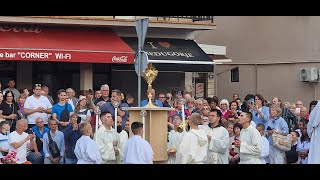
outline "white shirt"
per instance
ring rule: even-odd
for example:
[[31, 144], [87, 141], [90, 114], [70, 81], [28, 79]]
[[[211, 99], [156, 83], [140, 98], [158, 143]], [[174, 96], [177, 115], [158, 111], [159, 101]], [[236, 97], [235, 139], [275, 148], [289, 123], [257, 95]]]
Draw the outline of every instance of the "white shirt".
[[[169, 133], [169, 142], [167, 144], [167, 151], [171, 148], [172, 148], [176, 149], [176, 153], [179, 150], [180, 144], [186, 132], [177, 132], [173, 130], [172, 129]], [[168, 156], [167, 164], [176, 164], [176, 157], [174, 156]]]
[[20, 135], [15, 131], [11, 133], [10, 133], [9, 137], [9, 141], [10, 145], [9, 148], [9, 152], [11, 152], [13, 150], [17, 152], [16, 157], [16, 163], [19, 164], [25, 163], [27, 161], [26, 156], [27, 158], [27, 148], [30, 143], [30, 139], [17, 149], [14, 148], [11, 144], [15, 142], [17, 143], [25, 139], [28, 135], [28, 134], [24, 132]]
[[72, 108], [73, 112], [75, 107], [71, 98], [70, 100], [68, 97], [68, 104], [70, 104]]
[[[40, 96], [40, 98], [37, 98], [33, 95], [27, 98], [24, 105], [24, 108], [26, 108], [30, 110], [37, 109], [38, 107], [42, 107], [46, 109], [48, 109], [52, 108], [52, 106], [50, 102], [47, 97], [43, 96]], [[36, 118], [40, 117], [44, 120], [44, 124], [48, 124], [48, 114], [46, 113], [35, 112], [35, 113], [30, 114], [27, 116], [28, 124], [36, 124]]]
[[[78, 116], [81, 117], [81, 122], [87, 122], [88, 120], [87, 121], [87, 116], [90, 116], [91, 118], [91, 114], [90, 110], [85, 109], [80, 109], [82, 110], [79, 110]], [[87, 113], [85, 114], [81, 114], [86, 111], [87, 110]]]
[[127, 142], [124, 149], [124, 164], [153, 164], [153, 157], [154, 153], [150, 144], [145, 140], [140, 137], [142, 136], [136, 135], [135, 135], [131, 137]]
[[269, 154], [269, 142], [265, 136], [261, 136], [262, 142], [262, 149], [260, 157], [261, 164], [266, 164]]
[[97, 143], [88, 136], [84, 136], [85, 135], [81, 136], [77, 141], [75, 147], [74, 152], [77, 158], [78, 159], [77, 164], [101, 164], [101, 157]]
[[[119, 162], [121, 158], [118, 156], [120, 156], [120, 152], [116, 157], [113, 145], [113, 141], [116, 140], [118, 141], [118, 147], [119, 147], [120, 138], [118, 133], [112, 127], [110, 130], [106, 129], [102, 124], [96, 133], [96, 135], [95, 140], [98, 145], [102, 160], [102, 164], [108, 163], [105, 161], [117, 161]], [[122, 151], [118, 148], [119, 152]]]
[[245, 128], [242, 129], [240, 133], [240, 138], [239, 138], [241, 142], [240, 149], [240, 160], [239, 164], [261, 164], [260, 157], [262, 150], [262, 141], [261, 136], [258, 130], [252, 126], [250, 124], [249, 127], [245, 129]]
[[[0, 134], [0, 148], [5, 150], [9, 150], [9, 144], [8, 135], [3, 135], [1, 132]], [[3, 158], [4, 157], [0, 151], [0, 158]]]

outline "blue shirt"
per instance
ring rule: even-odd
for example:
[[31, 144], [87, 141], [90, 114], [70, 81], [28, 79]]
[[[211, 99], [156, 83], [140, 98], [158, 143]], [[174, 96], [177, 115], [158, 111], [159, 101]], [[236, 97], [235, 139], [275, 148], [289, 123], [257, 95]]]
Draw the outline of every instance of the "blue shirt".
[[[100, 107], [101, 112], [103, 113], [104, 112], [108, 112], [106, 111], [110, 112], [113, 118], [113, 120], [117, 120], [115, 118], [115, 109], [111, 102], [108, 102], [104, 104]], [[125, 114], [122, 118], [122, 129], [126, 128], [125, 127], [126, 121], [128, 117], [129, 114], [128, 111], [124, 111], [125, 113]], [[119, 107], [117, 108], [120, 108], [121, 111], [123, 107], [129, 107], [128, 104], [124, 103], [120, 103]]]
[[253, 118], [253, 120], [256, 124], [257, 125], [261, 123], [265, 125], [269, 119], [270, 115], [269, 114], [269, 107], [263, 106], [261, 110], [261, 114], [262, 113], [264, 117], [262, 119], [260, 116], [257, 112], [258, 111], [254, 111], [252, 112]]
[[[58, 103], [56, 104], [52, 107], [52, 114], [56, 114], [57, 115], [57, 119], [60, 120], [60, 116], [62, 112], [65, 108], [65, 105], [62, 106]], [[68, 107], [69, 114], [71, 112], [73, 112], [72, 106], [71, 105], [67, 103]]]
[[[270, 126], [273, 129], [278, 131], [279, 132], [284, 133], [282, 134], [287, 135], [289, 132], [288, 124], [286, 122], [282, 117], [280, 117], [276, 119], [271, 119], [267, 122], [266, 127]], [[272, 136], [269, 136], [267, 133], [266, 136], [269, 142], [269, 144], [273, 146], [273, 143]]]
[[74, 159], [78, 159], [77, 158], [74, 152], [75, 146], [77, 141], [82, 135], [82, 134], [79, 129], [75, 131], [74, 132], [72, 124], [69, 124], [62, 132], [64, 133], [65, 143], [66, 153], [66, 158]]
[[[60, 131], [56, 131], [55, 136], [52, 136], [52, 133], [51, 131], [50, 134], [52, 138], [52, 140], [56, 142], [58, 147], [60, 151], [60, 156], [63, 157], [64, 157], [65, 151], [65, 147], [64, 134]], [[50, 157], [51, 155], [50, 151], [49, 150], [49, 145], [48, 147], [49, 142], [48, 133], [45, 133], [48, 135], [44, 135], [43, 138], [43, 150], [46, 158]]]
[[[44, 134], [48, 132], [50, 130], [46, 127], [43, 127], [43, 130], [42, 135], [40, 132], [38, 127], [36, 126], [35, 125], [32, 129], [36, 136], [37, 137], [40, 139], [42, 138], [43, 139]], [[44, 157], [43, 147], [40, 152]]]
[[[161, 107], [163, 107], [163, 103], [159, 100], [155, 99], [152, 103], [156, 106]], [[141, 101], [140, 105], [142, 106], [140, 107], [146, 106], [148, 104], [149, 100], [148, 99], [144, 99], [146, 100]]]

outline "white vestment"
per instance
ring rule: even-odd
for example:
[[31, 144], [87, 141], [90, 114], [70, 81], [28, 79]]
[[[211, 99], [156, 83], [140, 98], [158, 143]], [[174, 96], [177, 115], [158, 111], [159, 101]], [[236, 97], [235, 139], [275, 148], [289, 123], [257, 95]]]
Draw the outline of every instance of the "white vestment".
[[75, 146], [74, 152], [77, 158], [78, 159], [77, 164], [100, 164], [101, 162], [101, 157], [98, 145], [97, 144], [97, 143], [88, 136], [86, 136], [82, 135], [81, 138], [78, 139]]
[[262, 151], [260, 157], [261, 164], [266, 164], [266, 159], [268, 162], [269, 150], [269, 142], [265, 136], [261, 136], [262, 144]]
[[123, 157], [124, 164], [153, 164], [153, 157], [154, 153], [150, 144], [145, 140], [141, 138], [142, 137], [138, 135], [134, 135], [129, 139], [125, 145], [124, 150], [124, 159]]
[[199, 126], [199, 128], [203, 128], [206, 131], [207, 135], [211, 136], [211, 140], [209, 141], [207, 157], [206, 163], [209, 164], [227, 164], [229, 163], [228, 159], [229, 151], [229, 134], [227, 130], [223, 127], [219, 127], [213, 128], [209, 127], [209, 125], [201, 125], [203, 126]]
[[124, 151], [124, 147], [126, 143], [128, 140], [128, 133], [124, 130], [122, 130], [119, 134], [120, 140], [119, 145], [119, 149], [122, 150], [118, 153], [120, 153], [120, 163], [123, 164], [123, 159], [124, 155], [123, 157]]
[[309, 117], [309, 121], [307, 125], [307, 130], [308, 134], [311, 139], [310, 143], [310, 147], [308, 157], [308, 164], [320, 164], [320, 156], [319, 152], [320, 148], [320, 105], [319, 100], [316, 106], [311, 112]]
[[241, 142], [240, 147], [240, 160], [239, 164], [261, 164], [260, 157], [262, 149], [262, 141], [261, 136], [258, 130], [252, 126], [250, 125], [247, 129], [243, 128], [240, 133], [240, 138], [239, 138]]
[[[171, 148], [172, 148], [176, 149], [176, 153], [177, 152], [180, 146], [180, 144], [186, 132], [177, 132], [173, 130], [172, 129], [169, 133], [169, 142], [167, 144], [167, 151]], [[176, 156], [170, 156], [168, 155], [167, 165], [168, 164], [176, 164]]]
[[204, 164], [207, 158], [208, 144], [208, 140], [207, 135], [203, 129], [191, 129], [190, 131], [185, 134], [183, 138], [176, 156], [176, 164]]
[[[95, 141], [97, 142], [101, 156], [102, 160], [102, 163], [100, 164], [109, 164], [120, 163], [121, 155], [120, 150], [121, 152], [120, 145], [120, 139], [119, 135], [116, 131], [116, 130], [112, 128], [109, 130], [104, 127], [104, 125], [100, 126], [96, 134], [95, 135]], [[116, 141], [114, 140], [118, 141], [118, 146], [116, 147], [113, 146], [113, 141]], [[116, 148], [119, 152], [119, 153], [116, 157], [114, 149]]]

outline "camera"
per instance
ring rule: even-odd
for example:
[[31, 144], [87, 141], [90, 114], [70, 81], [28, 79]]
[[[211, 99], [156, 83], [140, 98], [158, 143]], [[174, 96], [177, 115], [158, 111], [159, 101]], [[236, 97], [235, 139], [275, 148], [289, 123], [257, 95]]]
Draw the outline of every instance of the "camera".
[[33, 134], [33, 132], [32, 128], [29, 128], [27, 131], [28, 134]]
[[77, 118], [77, 124], [80, 124], [81, 122], [81, 117], [79, 115]]
[[267, 128], [268, 131], [273, 129], [269, 126]]

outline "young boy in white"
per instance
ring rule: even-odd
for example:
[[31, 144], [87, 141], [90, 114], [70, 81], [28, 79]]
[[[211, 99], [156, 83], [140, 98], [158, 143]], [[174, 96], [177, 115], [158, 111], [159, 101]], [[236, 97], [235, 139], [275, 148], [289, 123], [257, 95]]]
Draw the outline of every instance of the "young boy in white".
[[190, 118], [189, 124], [191, 128], [191, 130], [185, 134], [183, 138], [176, 156], [176, 164], [204, 164], [207, 158], [208, 144], [208, 140], [206, 132], [202, 129], [198, 129], [198, 125], [200, 125], [202, 121], [200, 114], [196, 113], [193, 113]]
[[81, 122], [79, 126], [80, 130], [83, 135], [77, 140], [74, 152], [77, 158], [78, 159], [77, 164], [101, 164], [101, 157], [100, 153], [99, 148], [96, 142], [89, 137], [92, 135], [92, 128], [89, 122]]
[[242, 112], [240, 115], [239, 119], [239, 123], [242, 124], [243, 128], [240, 133], [240, 140], [236, 140], [235, 145], [237, 147], [240, 149], [240, 160], [239, 164], [261, 164], [260, 157], [262, 149], [262, 143], [261, 136], [257, 129], [254, 128], [250, 123], [252, 120], [252, 113], [250, 112]]
[[265, 128], [264, 124], [261, 124], [261, 123], [257, 125], [256, 128], [259, 132], [261, 136], [262, 144], [262, 150], [260, 158], [261, 164], [267, 164], [265, 163], [269, 162], [269, 142], [265, 136]]

